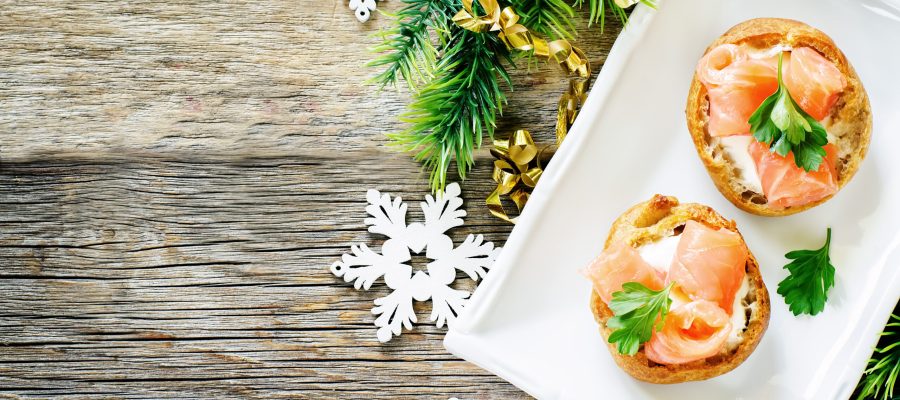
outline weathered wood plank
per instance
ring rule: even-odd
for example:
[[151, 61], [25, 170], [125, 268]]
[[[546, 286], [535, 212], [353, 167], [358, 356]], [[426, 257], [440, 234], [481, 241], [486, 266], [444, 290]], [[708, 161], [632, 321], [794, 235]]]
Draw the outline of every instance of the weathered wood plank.
[[[363, 65], [373, 57], [367, 50], [378, 40], [368, 35], [387, 26], [387, 18], [377, 15], [367, 25], [357, 23], [343, 1], [298, 3], [237, 1], [219, 2], [194, 1], [173, 3], [150, 1], [137, 3], [76, 1], [62, 2], [7, 2], [0, 12], [0, 99], [3, 157], [7, 160], [73, 149], [83, 153], [127, 149], [167, 151], [188, 150], [199, 153], [240, 153], [249, 149], [293, 152], [299, 149], [343, 150], [371, 148], [386, 141], [382, 134], [399, 129], [396, 118], [407, 102], [406, 92], [378, 91], [362, 82], [374, 72]], [[516, 89], [506, 110], [504, 129], [510, 123], [531, 127], [535, 134], [551, 139], [555, 99], [567, 85], [556, 67], [545, 65], [532, 72], [524, 68], [514, 71]], [[618, 29], [613, 22], [604, 36], [582, 24], [578, 44], [587, 51], [596, 71], [607, 53]], [[379, 7], [389, 10], [399, 7], [399, 2], [386, 2]]]
[[[363, 228], [364, 188], [378, 186], [414, 201], [427, 191], [424, 181], [410, 174], [411, 161], [393, 156], [355, 154], [354, 161], [380, 167], [377, 175], [334, 165], [341, 159], [307, 156], [194, 162], [128, 155], [103, 161], [74, 159], [4, 164], [0, 171], [0, 256], [2, 260], [0, 308], [0, 391], [37, 396], [68, 393], [108, 395], [212, 397], [234, 395], [269, 397], [278, 393], [303, 394], [311, 398], [376, 396], [417, 398], [423, 391], [445, 397], [476, 398], [513, 398], [522, 394], [489, 374], [448, 355], [439, 344], [444, 331], [425, 325], [384, 346], [376, 342], [370, 311], [373, 299], [388, 292], [382, 284], [367, 292], [357, 292], [328, 273], [328, 266], [354, 242], [380, 242]], [[491, 190], [485, 167], [467, 184], [468, 224], [453, 233], [457, 241], [469, 233], [482, 233], [501, 244], [509, 229], [475, 206]], [[419, 318], [426, 322], [428, 309], [421, 307]]]
[[[377, 15], [366, 25], [358, 24], [344, 2], [76, 2], [0, 2], [0, 188], [0, 397], [147, 398], [295, 397], [304, 398], [520, 398], [526, 395], [493, 375], [449, 355], [440, 344], [444, 331], [425, 324], [385, 345], [376, 342], [371, 302], [388, 291], [381, 283], [362, 293], [329, 274], [328, 266], [356, 242], [379, 243], [383, 239], [367, 232], [363, 224], [366, 188], [375, 187], [413, 202], [412, 219], [420, 212], [415, 205], [428, 190], [426, 177], [408, 155], [385, 150], [383, 134], [403, 127], [395, 121], [408, 99], [403, 90], [378, 92], [361, 82], [373, 72], [363, 68], [375, 39], [366, 36], [384, 26], [387, 19]], [[555, 99], [566, 84], [554, 66], [513, 72], [516, 88], [498, 131], [527, 127], [543, 142], [551, 142]], [[501, 246], [511, 227], [489, 216], [481, 201], [491, 190], [489, 153], [484, 148], [463, 194], [469, 214], [466, 225], [451, 232], [457, 242], [470, 233], [480, 233]], [[598, 70], [619, 27], [612, 24], [604, 35], [581, 24], [580, 42]], [[428, 306], [418, 307], [420, 322], [427, 322]], [[400, 2], [383, 2], [378, 7], [394, 10]]]

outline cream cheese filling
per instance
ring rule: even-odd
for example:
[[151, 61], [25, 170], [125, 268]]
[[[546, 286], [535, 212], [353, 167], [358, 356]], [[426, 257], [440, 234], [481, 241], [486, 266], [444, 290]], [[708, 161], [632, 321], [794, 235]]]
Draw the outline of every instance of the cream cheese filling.
[[[752, 140], [755, 140], [752, 135], [733, 135], [713, 138], [713, 145], [720, 145], [731, 164], [736, 170], [735, 177], [744, 187], [757, 193], [763, 194], [762, 183], [756, 167], [756, 164], [749, 152], [749, 146]], [[828, 143], [836, 144], [839, 137], [843, 135], [847, 129], [842, 125], [833, 123], [830, 116], [824, 119], [821, 123], [826, 130], [828, 139]]]
[[760, 49], [744, 44], [740, 45], [750, 50], [748, 53], [751, 58], [758, 59], [762, 59], [774, 57], [778, 56], [779, 53], [786, 52], [790, 52], [794, 49], [792, 46], [785, 44], [781, 44], [765, 49]]
[[761, 180], [758, 174], [756, 165], [749, 152], [749, 146], [754, 138], [750, 135], [736, 135], [717, 138], [719, 144], [720, 144], [732, 165], [736, 170], [736, 178], [747, 188], [757, 193], [763, 193]]
[[653, 268], [662, 273], [667, 273], [676, 252], [680, 236], [668, 236], [653, 242], [642, 245], [636, 249], [644, 261], [651, 265]]
[[[642, 245], [636, 248], [642, 259], [658, 271], [667, 273], [675, 255], [680, 236], [668, 236], [653, 242]], [[743, 340], [743, 333], [747, 324], [747, 308], [755, 306], [755, 304], [748, 306], [742, 303], [750, 289], [749, 277], [745, 274], [743, 281], [735, 297], [730, 318], [731, 328], [725, 347], [729, 351], [737, 347]], [[670, 296], [673, 301], [672, 306], [673, 308], [689, 302], [691, 300], [677, 295]]]

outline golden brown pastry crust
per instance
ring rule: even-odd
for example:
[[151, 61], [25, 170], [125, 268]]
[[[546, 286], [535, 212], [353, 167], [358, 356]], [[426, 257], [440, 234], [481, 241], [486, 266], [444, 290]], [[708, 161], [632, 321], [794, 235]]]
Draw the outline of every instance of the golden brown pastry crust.
[[[845, 134], [839, 137], [836, 144], [838, 148], [837, 179], [839, 190], [854, 176], [866, 154], [870, 140], [872, 125], [871, 109], [866, 92], [855, 71], [841, 51], [829, 37], [822, 32], [804, 23], [787, 19], [761, 18], [746, 21], [733, 27], [710, 45], [706, 52], [719, 45], [729, 43], [740, 45], [744, 44], [759, 48], [771, 48], [777, 45], [812, 48], [834, 63], [847, 79], [847, 87], [842, 93], [830, 116], [833, 126], [840, 125]], [[709, 105], [707, 92], [695, 73], [691, 85], [686, 108], [687, 123], [697, 151], [719, 191], [730, 201], [738, 207], [753, 214], [765, 216], [778, 216], [794, 214], [816, 206], [830, 199], [833, 195], [808, 204], [780, 209], [769, 207], [762, 193], [757, 193], [741, 184], [736, 177], [737, 172], [718, 145], [714, 145], [707, 131]]]
[[[616, 363], [634, 378], [647, 382], [665, 384], [708, 379], [725, 373], [737, 367], [753, 352], [761, 339], [768, 325], [770, 310], [768, 291], [762, 279], [756, 259], [748, 249], [749, 256], [745, 267], [751, 289], [742, 301], [756, 306], [746, 308], [751, 310], [743, 336], [744, 340], [735, 348], [705, 359], [684, 364], [668, 365], [657, 364], [647, 359], [642, 348], [635, 356], [620, 355], [614, 344], [607, 343], [611, 332], [606, 326], [606, 321], [613, 316], [612, 312], [593, 290], [589, 305], [599, 325], [601, 335]], [[734, 222], [726, 219], [709, 207], [698, 204], [679, 204], [677, 199], [669, 196], [656, 195], [650, 200], [636, 205], [624, 213], [615, 221], [604, 245], [605, 250], [611, 243], [622, 240], [635, 247], [675, 234], [676, 229], [689, 220], [701, 222], [713, 228], [725, 228], [739, 234]]]

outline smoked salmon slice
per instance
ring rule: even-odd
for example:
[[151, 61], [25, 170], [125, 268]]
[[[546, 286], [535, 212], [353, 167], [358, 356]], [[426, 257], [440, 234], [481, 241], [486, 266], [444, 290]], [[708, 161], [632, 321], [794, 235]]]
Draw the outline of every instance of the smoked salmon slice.
[[663, 364], [680, 364], [702, 359], [715, 355], [720, 351], [727, 340], [731, 329], [731, 324], [728, 313], [713, 302], [700, 299], [673, 308], [666, 317], [663, 328], [659, 331], [655, 332], [644, 348], [647, 358], [655, 362]]
[[807, 47], [800, 47], [793, 50], [783, 76], [784, 83], [792, 97], [805, 112], [817, 120], [821, 120], [828, 116], [831, 109], [837, 101], [840, 94], [848, 84], [846, 78], [836, 66], [816, 51]]
[[616, 242], [603, 251], [590, 265], [584, 273], [594, 283], [594, 289], [604, 302], [608, 304], [611, 300], [613, 292], [621, 291], [623, 283], [632, 282], [638, 282], [651, 289], [658, 290], [663, 288], [663, 278], [652, 266], [647, 263], [633, 247], [624, 242]]
[[715, 137], [749, 133], [750, 129], [749, 118], [765, 99], [777, 90], [777, 62], [767, 59], [750, 58], [745, 50], [735, 44], [723, 44], [713, 49], [700, 60], [697, 71], [699, 79], [706, 87], [709, 97], [709, 134]]
[[756, 165], [764, 194], [770, 206], [783, 208], [806, 204], [822, 199], [837, 192], [836, 170], [837, 150], [835, 145], [830, 143], [824, 146], [826, 153], [825, 159], [817, 171], [807, 172], [803, 170], [795, 164], [793, 152], [789, 153], [786, 157], [770, 152], [768, 146], [753, 140], [749, 147], [749, 152]]
[[[777, 90], [777, 53], [773, 55], [771, 51], [754, 50], [732, 44], [723, 44], [712, 49], [698, 62], [697, 77], [707, 90], [709, 97], [709, 134], [715, 137], [750, 133], [749, 118], [764, 100]], [[847, 84], [846, 79], [837, 67], [816, 51], [807, 47], [800, 47], [784, 53], [783, 80], [793, 98], [803, 110], [817, 120], [825, 118]]]
[[666, 284], [674, 281], [679, 289], [693, 300], [707, 300], [715, 303], [729, 315], [732, 313], [734, 298], [744, 278], [748, 251], [740, 235], [724, 228], [716, 230], [690, 219], [686, 224], [678, 244], [674, 258], [666, 279]]

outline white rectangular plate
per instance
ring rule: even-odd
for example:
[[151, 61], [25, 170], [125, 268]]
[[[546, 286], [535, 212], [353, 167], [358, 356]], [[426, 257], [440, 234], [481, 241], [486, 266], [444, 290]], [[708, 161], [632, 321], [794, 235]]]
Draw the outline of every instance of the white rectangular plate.
[[[876, 339], [900, 294], [900, 74], [900, 0], [756, 0], [752, 1], [672, 0], [661, 3], [657, 12], [640, 5], [611, 52], [572, 131], [546, 171], [491, 273], [475, 292], [465, 312], [446, 335], [445, 345], [449, 351], [498, 375], [538, 398], [679, 399], [847, 399], [859, 377]], [[738, 210], [716, 191], [693, 147], [685, 122], [684, 107], [694, 67], [707, 45], [733, 25], [753, 17], [785, 17], [803, 21], [826, 32], [841, 47], [857, 71], [870, 97], [875, 124], [869, 153], [854, 179], [828, 203], [794, 216], [777, 218], [757, 217]], [[772, 313], [768, 331], [756, 351], [736, 370], [708, 381], [671, 385], [652, 385], [633, 380], [613, 363], [588, 307], [591, 284], [576, 272], [599, 253], [612, 221], [628, 207], [656, 193], [674, 195], [684, 202], [704, 202], [735, 221], [758, 259], [772, 299]], [[784, 253], [793, 249], [811, 249], [821, 247], [828, 225], [834, 228], [831, 256], [838, 273], [825, 311], [814, 317], [791, 315], [775, 288], [786, 275]]]

